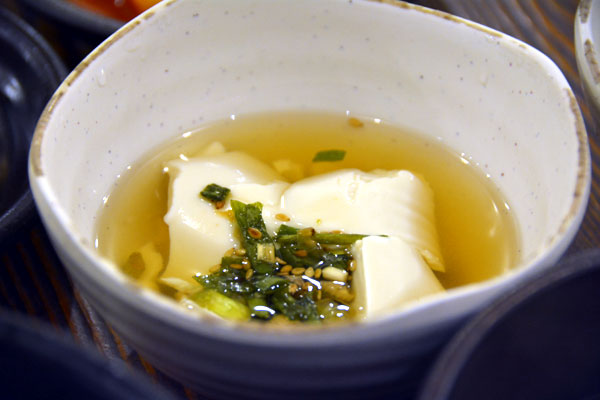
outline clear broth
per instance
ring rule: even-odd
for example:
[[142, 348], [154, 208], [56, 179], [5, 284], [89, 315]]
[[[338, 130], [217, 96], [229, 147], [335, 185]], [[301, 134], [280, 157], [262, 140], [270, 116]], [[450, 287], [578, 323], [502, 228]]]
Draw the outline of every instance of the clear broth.
[[[243, 151], [269, 164], [278, 159], [289, 159], [302, 165], [308, 176], [335, 169], [356, 168], [366, 171], [377, 169], [406, 169], [422, 175], [434, 191], [436, 221], [446, 272], [436, 274], [443, 286], [449, 288], [486, 280], [502, 274], [515, 265], [518, 258], [518, 236], [515, 222], [509, 207], [499, 191], [482, 172], [439, 143], [375, 119], [361, 119], [362, 126], [358, 126], [345, 115], [305, 112], [280, 112], [242, 116], [208, 125], [182, 137], [140, 161], [122, 174], [100, 213], [97, 228], [97, 246], [101, 254], [123, 265], [131, 253], [148, 242], [154, 242], [166, 263], [168, 259], [169, 239], [168, 227], [162, 219], [167, 211], [168, 175], [162, 171], [164, 162], [181, 156], [192, 157], [213, 141], [220, 141], [229, 150]], [[311, 160], [316, 152], [327, 149], [344, 149], [348, 153], [342, 162], [313, 164]], [[157, 290], [156, 282], [139, 282]]]

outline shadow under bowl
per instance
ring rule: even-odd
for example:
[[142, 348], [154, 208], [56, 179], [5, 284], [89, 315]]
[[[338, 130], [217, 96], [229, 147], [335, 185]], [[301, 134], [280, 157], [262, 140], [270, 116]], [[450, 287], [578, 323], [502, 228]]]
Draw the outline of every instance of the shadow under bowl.
[[426, 380], [419, 398], [423, 400], [506, 399], [577, 398], [582, 399], [600, 398], [600, 381], [597, 376], [600, 368], [600, 298], [597, 293], [600, 286], [600, 250], [593, 250], [569, 258], [545, 275], [530, 281], [496, 302], [479, 315], [454, 337], [439, 357]]
[[27, 173], [27, 160], [30, 144], [37, 121], [50, 97], [66, 75], [65, 67], [47, 43], [33, 28], [5, 9], [0, 7], [0, 87], [0, 242], [10, 234], [14, 233], [27, 224], [34, 214], [34, 204], [29, 187]]
[[16, 314], [0, 312], [0, 384], [2, 388], [2, 398], [13, 399], [77, 399], [100, 400], [104, 399], [123, 400], [170, 400], [170, 396], [152, 385], [140, 376], [132, 374], [123, 363], [110, 361], [101, 357], [89, 349], [77, 346], [65, 336], [59, 334], [45, 324], [26, 319]]

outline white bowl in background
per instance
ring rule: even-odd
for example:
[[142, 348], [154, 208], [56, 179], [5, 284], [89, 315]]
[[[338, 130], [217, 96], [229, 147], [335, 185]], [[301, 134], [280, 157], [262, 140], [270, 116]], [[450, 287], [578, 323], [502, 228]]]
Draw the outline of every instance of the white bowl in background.
[[585, 96], [594, 120], [596, 130], [600, 121], [600, 3], [596, 1], [586, 0], [582, 0], [579, 4], [576, 14], [574, 24], [575, 37], [574, 39], [576, 60]]
[[[509, 36], [457, 17], [400, 2], [386, 1], [306, 0], [300, 1], [166, 0], [123, 27], [83, 61], [58, 89], [38, 124], [30, 155], [30, 179], [35, 200], [58, 254], [81, 291], [123, 338], [158, 368], [205, 394], [220, 398], [295, 398], [343, 396], [348, 399], [412, 393], [433, 355], [464, 319], [527, 277], [542, 273], [559, 259], [575, 235], [584, 214], [590, 187], [590, 159], [586, 132], [575, 97], [559, 68], [540, 52]], [[101, 258], [93, 246], [96, 216], [119, 173], [148, 152], [182, 133], [234, 114], [298, 109], [369, 114], [437, 139], [455, 151], [469, 155], [499, 187], [510, 204], [519, 226], [521, 262], [513, 272], [483, 283], [450, 291], [449, 295], [381, 320], [336, 329], [289, 333], [209, 321], [187, 313], [169, 301], [129, 283], [109, 260]]]

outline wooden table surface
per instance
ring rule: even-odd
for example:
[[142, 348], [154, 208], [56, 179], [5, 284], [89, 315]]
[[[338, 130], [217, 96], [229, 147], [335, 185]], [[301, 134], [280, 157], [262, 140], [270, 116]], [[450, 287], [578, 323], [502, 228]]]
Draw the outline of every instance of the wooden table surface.
[[[73, 286], [50, 244], [46, 233], [38, 218], [35, 218], [30, 228], [15, 234], [11, 241], [0, 244], [0, 306], [45, 321], [59, 331], [67, 331], [80, 345], [93, 347], [107, 358], [124, 361], [132, 369], [148, 376], [158, 385], [173, 393], [177, 399], [203, 399], [202, 395], [186, 388], [162, 374], [130, 348], [99, 316]], [[594, 176], [598, 170], [599, 154], [598, 136], [592, 130], [591, 117], [583, 96], [574, 55], [573, 32], [573, 23], [578, 0], [425, 0], [418, 3], [464, 17], [491, 27], [527, 42], [549, 56], [561, 69], [573, 88], [585, 118], [591, 145]], [[587, 212], [580, 230], [566, 255], [599, 246], [600, 237], [597, 233], [600, 220], [598, 181], [594, 179]]]

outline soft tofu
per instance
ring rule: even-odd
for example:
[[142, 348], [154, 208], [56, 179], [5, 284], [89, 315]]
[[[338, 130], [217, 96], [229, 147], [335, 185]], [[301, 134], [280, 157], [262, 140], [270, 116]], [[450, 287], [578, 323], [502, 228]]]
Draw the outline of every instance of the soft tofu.
[[[215, 183], [231, 189], [231, 198], [246, 202], [260, 202], [265, 204], [265, 213], [270, 215], [272, 221], [276, 212], [270, 210], [279, 206], [282, 193], [288, 186], [274, 170], [267, 165], [245, 154], [236, 151], [212, 156], [194, 158], [187, 160], [174, 160], [166, 164], [170, 177], [169, 200], [169, 209], [164, 219], [169, 227], [170, 243], [170, 251], [168, 264], [162, 276], [164, 282], [169, 282], [171, 278], [178, 278], [192, 283], [195, 273], [207, 273], [210, 268], [220, 262], [222, 256], [228, 249], [238, 246], [232, 223], [222, 212], [218, 212], [212, 204], [198, 195], [208, 184]], [[220, 211], [230, 209], [229, 201]]]
[[368, 173], [353, 169], [347, 169], [308, 178], [294, 183], [283, 194], [282, 207], [286, 213], [297, 226], [313, 227], [319, 231], [341, 230], [348, 233], [356, 233], [372, 235], [386, 235], [400, 238], [416, 248], [432, 269], [442, 271], [444, 267], [438, 241], [434, 215], [433, 193], [427, 183], [409, 171], [375, 171]]
[[353, 286], [355, 291], [357, 304], [364, 304], [366, 318], [377, 316], [400, 308], [409, 302], [421, 299], [425, 296], [444, 291], [434, 274], [416, 249], [401, 238], [370, 236], [358, 241], [353, 245], [352, 251], [357, 265], [353, 277]]
[[409, 171], [375, 171], [367, 173], [356, 170], [342, 170], [301, 180], [291, 185], [269, 166], [245, 154], [236, 152], [223, 153], [219, 147], [203, 156], [186, 160], [174, 160], [166, 164], [170, 176], [169, 209], [165, 217], [170, 232], [170, 253], [167, 268], [161, 277], [164, 282], [183, 291], [196, 285], [192, 277], [198, 273], [207, 273], [210, 268], [219, 263], [224, 253], [230, 248], [239, 246], [233, 223], [223, 212], [230, 209], [229, 200], [220, 211], [198, 194], [207, 184], [216, 183], [231, 190], [230, 198], [246, 203], [263, 203], [263, 217], [268, 230], [273, 233], [281, 223], [275, 216], [280, 212], [291, 218], [290, 224], [299, 227], [313, 227], [319, 231], [342, 230], [346, 232], [373, 235], [356, 242], [352, 249], [357, 265], [352, 281], [357, 303], [365, 305], [366, 317], [382, 314], [428, 295], [444, 291], [430, 268], [444, 270], [438, 243], [433, 210], [433, 194], [427, 183]]

